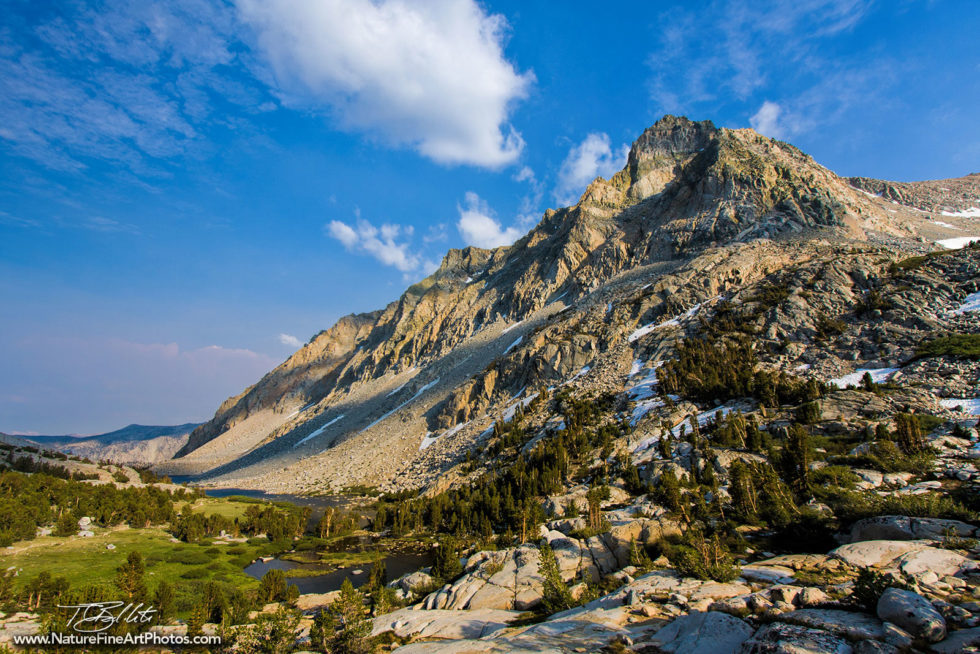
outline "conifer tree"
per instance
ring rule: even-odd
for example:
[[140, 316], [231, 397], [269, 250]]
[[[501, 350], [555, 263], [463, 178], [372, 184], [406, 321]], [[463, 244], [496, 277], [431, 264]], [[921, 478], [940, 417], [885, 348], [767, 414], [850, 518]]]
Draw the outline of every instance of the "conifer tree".
[[116, 584], [123, 594], [127, 602], [137, 603], [145, 599], [147, 592], [144, 580], [145, 568], [142, 556], [139, 552], [131, 552], [124, 563], [117, 569]]
[[908, 455], [913, 455], [921, 453], [925, 450], [925, 444], [919, 422], [916, 416], [908, 413], [900, 413], [895, 416], [896, 429], [895, 434], [895, 440], [903, 452]]
[[680, 487], [677, 478], [671, 465], [666, 465], [659, 478], [657, 488], [657, 499], [663, 506], [669, 510], [674, 511], [680, 510], [681, 506]]
[[371, 623], [366, 619], [363, 595], [355, 589], [349, 579], [345, 579], [341, 587], [339, 596], [330, 607], [330, 611], [334, 615], [339, 628], [330, 640], [328, 651], [334, 654], [367, 654], [371, 650], [368, 638], [371, 628]]
[[166, 581], [162, 581], [157, 587], [153, 600], [153, 606], [156, 610], [156, 615], [158, 624], [165, 625], [170, 623], [176, 615], [176, 597], [172, 586]]
[[809, 468], [811, 456], [808, 431], [802, 426], [797, 424], [792, 424], [789, 429], [785, 448], [781, 457], [781, 461], [784, 474], [784, 478], [796, 495], [800, 497], [807, 497], [810, 493], [810, 487]]
[[543, 580], [542, 585], [542, 602], [549, 615], [575, 607], [576, 603], [568, 587], [562, 578], [555, 554], [548, 543], [540, 545], [540, 553], [539, 572]]

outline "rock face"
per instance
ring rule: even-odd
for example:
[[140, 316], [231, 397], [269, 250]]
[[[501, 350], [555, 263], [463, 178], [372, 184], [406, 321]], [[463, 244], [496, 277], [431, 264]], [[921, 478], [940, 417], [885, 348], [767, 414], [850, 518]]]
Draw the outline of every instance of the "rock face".
[[877, 615], [883, 620], [894, 623], [916, 637], [932, 643], [938, 642], [946, 638], [946, 623], [944, 618], [932, 605], [929, 601], [916, 593], [895, 588], [889, 588], [882, 595], [877, 606]]
[[[608, 180], [595, 179], [575, 206], [546, 212], [539, 224], [513, 246], [490, 251], [473, 248], [449, 251], [438, 270], [381, 311], [344, 317], [243, 393], [226, 401], [209, 422], [194, 431], [176, 459], [160, 467], [161, 472], [203, 474], [227, 484], [287, 491], [322, 491], [367, 482], [391, 489], [432, 484], [485, 430], [539, 387], [607, 375], [627, 356], [623, 349], [657, 347], [656, 324], [674, 322], [681, 327], [723, 297], [751, 298], [751, 287], [777, 272], [799, 270], [801, 279], [820, 280], [806, 289], [790, 281], [791, 297], [759, 325], [758, 337], [775, 343], [807, 341], [820, 329], [819, 318], [852, 315], [850, 307], [875, 285], [886, 265], [880, 247], [916, 251], [918, 230], [941, 230], [918, 212], [881, 200], [820, 166], [796, 148], [749, 131], [723, 129], [669, 115], [644, 132], [632, 146], [626, 167]], [[896, 333], [874, 341], [885, 345], [867, 356], [898, 357], [900, 347], [913, 347], [921, 340], [917, 328], [935, 329], [934, 319], [901, 318]], [[951, 286], [922, 299], [909, 295], [895, 302], [896, 310], [924, 313], [959, 292]], [[851, 362], [865, 354], [855, 348], [871, 336], [842, 335], [837, 356]], [[629, 333], [644, 324], [650, 327], [642, 341]]]

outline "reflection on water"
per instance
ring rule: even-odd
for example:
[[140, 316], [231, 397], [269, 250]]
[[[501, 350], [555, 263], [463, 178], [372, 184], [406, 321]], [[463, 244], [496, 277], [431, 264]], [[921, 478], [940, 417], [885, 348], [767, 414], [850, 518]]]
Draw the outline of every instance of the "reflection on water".
[[[308, 577], [287, 577], [287, 583], [297, 585], [301, 594], [331, 592], [340, 589], [344, 579], [350, 579], [352, 584], [357, 587], [367, 583], [373, 564], [367, 564], [330, 570], [321, 564], [298, 563], [275, 558], [268, 561], [256, 561], [243, 570], [252, 577], [259, 579], [270, 570], [276, 569], [285, 571], [293, 569], [315, 570], [320, 569], [325, 570], [324, 574]], [[407, 573], [413, 572], [432, 564], [431, 555], [417, 553], [391, 554], [384, 558], [388, 580], [393, 580]]]
[[[285, 570], [300, 569], [324, 572], [315, 576], [287, 577], [287, 583], [296, 585], [302, 594], [331, 592], [339, 589], [346, 578], [356, 587], [366, 584], [374, 564], [368, 563], [361, 565], [332, 569], [324, 564], [295, 562], [275, 558], [268, 561], [256, 561], [243, 570], [252, 577], [259, 579], [271, 569]], [[310, 528], [317, 523], [325, 508], [354, 509], [363, 515], [373, 515], [373, 510], [363, 506], [356, 506], [359, 501], [348, 496], [329, 495], [311, 496], [266, 493], [258, 490], [234, 488], [201, 488], [207, 496], [217, 498], [233, 496], [242, 496], [276, 502], [287, 502], [300, 506], [307, 506], [313, 509], [310, 521]], [[432, 564], [431, 553], [389, 553], [384, 560], [389, 581]], [[331, 543], [328, 552], [369, 551], [378, 547], [370, 536], [349, 536]], [[174, 483], [193, 481], [191, 477], [172, 476]]]

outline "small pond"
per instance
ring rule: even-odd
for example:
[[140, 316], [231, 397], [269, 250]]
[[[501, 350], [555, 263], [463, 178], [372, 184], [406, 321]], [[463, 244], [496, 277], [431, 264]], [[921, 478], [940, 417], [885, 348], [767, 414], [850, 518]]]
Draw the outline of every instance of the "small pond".
[[[301, 594], [314, 593], [325, 593], [339, 590], [345, 579], [350, 579], [355, 588], [367, 583], [373, 564], [344, 567], [331, 570], [323, 564], [301, 563], [274, 558], [268, 561], [256, 561], [243, 570], [252, 577], [259, 579], [267, 572], [274, 569], [286, 571], [295, 569], [314, 570], [322, 569], [325, 573], [314, 576], [287, 577], [287, 583], [297, 585]], [[431, 554], [417, 553], [388, 554], [384, 559], [388, 581], [394, 580], [403, 575], [431, 565], [432, 559]]]

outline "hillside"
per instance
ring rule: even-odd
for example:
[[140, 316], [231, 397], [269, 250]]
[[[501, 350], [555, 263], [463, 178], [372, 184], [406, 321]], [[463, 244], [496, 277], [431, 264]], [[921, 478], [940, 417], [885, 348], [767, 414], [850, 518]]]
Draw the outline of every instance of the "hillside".
[[186, 444], [191, 431], [199, 426], [195, 422], [172, 426], [152, 426], [132, 424], [115, 431], [89, 436], [62, 435], [58, 436], [34, 436], [24, 437], [30, 442], [52, 449], [97, 461], [106, 461], [127, 465], [150, 465], [172, 458], [177, 451]]
[[[678, 330], [658, 330], [630, 340], [634, 328], [710, 306], [720, 298], [745, 298], [790, 265], [828, 276], [819, 300], [794, 294], [785, 308], [775, 306], [762, 335], [772, 343], [802, 338], [769, 363], [789, 368], [802, 365], [819, 314], [829, 320], [841, 315], [875, 284], [891, 261], [935, 249], [935, 242], [980, 233], [968, 198], [980, 195], [978, 176], [965, 178], [942, 201], [939, 183], [892, 185], [874, 180], [839, 178], [794, 147], [747, 130], [718, 129], [709, 123], [668, 116], [646, 131], [633, 143], [626, 167], [609, 180], [596, 179], [575, 206], [545, 213], [542, 221], [515, 245], [490, 251], [473, 248], [449, 251], [438, 271], [381, 311], [347, 317], [322, 333], [252, 387], [223, 403], [212, 420], [194, 431], [176, 459], [160, 468], [164, 473], [199, 474], [223, 484], [302, 491], [337, 489], [367, 481], [385, 488], [428, 485], [463, 456], [460, 445], [468, 447], [525, 392], [570, 381], [583, 390], [624, 391], [632, 361], [649, 353], [666, 354]], [[845, 334], [807, 374], [828, 379], [861, 367], [885, 367], [908, 359], [911, 345], [885, 354], [864, 346], [868, 333]]]

